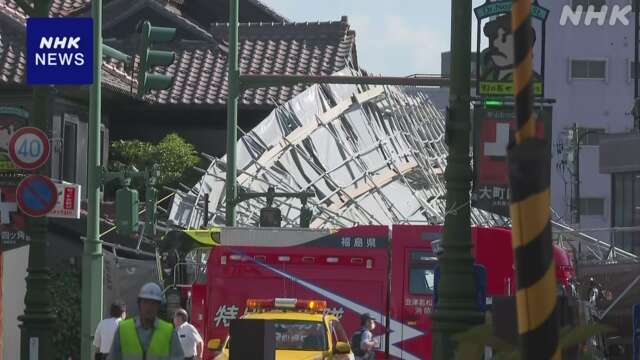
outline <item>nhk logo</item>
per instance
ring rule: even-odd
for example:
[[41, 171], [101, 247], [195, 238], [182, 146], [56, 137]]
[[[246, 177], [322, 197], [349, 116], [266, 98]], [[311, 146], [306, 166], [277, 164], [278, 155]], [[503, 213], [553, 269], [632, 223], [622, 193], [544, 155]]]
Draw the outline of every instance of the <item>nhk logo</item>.
[[27, 23], [27, 83], [32, 84], [91, 84], [93, 80], [93, 71], [92, 67], [93, 53], [92, 18], [28, 18]]
[[35, 54], [36, 66], [42, 65], [45, 66], [57, 66], [55, 65], [69, 66], [73, 64], [77, 66], [81, 66], [85, 64], [84, 54], [80, 52], [72, 53], [50, 52], [41, 51], [44, 49], [75, 49], [80, 50], [79, 43], [81, 39], [80, 37], [42, 37], [40, 43], [39, 48], [41, 52]]
[[610, 26], [614, 26], [620, 23], [626, 26], [630, 25], [629, 14], [633, 12], [633, 7], [630, 5], [623, 6], [617, 5], [610, 7], [606, 5], [602, 5], [598, 10], [591, 4], [587, 9], [583, 5], [579, 5], [574, 8], [570, 5], [565, 5], [563, 8], [560, 19], [560, 25], [565, 27], [568, 23], [574, 26], [579, 26], [583, 24], [587, 26], [594, 24], [598, 26], [602, 26], [606, 24]]

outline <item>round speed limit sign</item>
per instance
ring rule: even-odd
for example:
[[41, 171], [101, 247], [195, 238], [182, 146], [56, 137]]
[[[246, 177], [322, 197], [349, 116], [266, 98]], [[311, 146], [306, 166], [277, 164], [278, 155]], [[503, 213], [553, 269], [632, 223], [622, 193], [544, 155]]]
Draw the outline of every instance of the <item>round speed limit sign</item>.
[[45, 133], [38, 128], [30, 127], [23, 127], [16, 131], [12, 136], [9, 143], [9, 156], [11, 160], [17, 167], [27, 170], [34, 170], [45, 164], [49, 157], [50, 148], [48, 139]]

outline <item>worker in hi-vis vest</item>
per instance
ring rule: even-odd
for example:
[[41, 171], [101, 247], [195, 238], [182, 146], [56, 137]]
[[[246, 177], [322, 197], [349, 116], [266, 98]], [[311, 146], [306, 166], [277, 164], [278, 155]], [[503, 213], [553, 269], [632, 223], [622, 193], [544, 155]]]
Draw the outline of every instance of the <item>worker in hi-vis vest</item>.
[[162, 289], [156, 283], [146, 283], [140, 290], [138, 297], [139, 316], [120, 321], [108, 359], [113, 360], [184, 360], [184, 354], [178, 337], [172, 324], [158, 318], [158, 312], [163, 299]]

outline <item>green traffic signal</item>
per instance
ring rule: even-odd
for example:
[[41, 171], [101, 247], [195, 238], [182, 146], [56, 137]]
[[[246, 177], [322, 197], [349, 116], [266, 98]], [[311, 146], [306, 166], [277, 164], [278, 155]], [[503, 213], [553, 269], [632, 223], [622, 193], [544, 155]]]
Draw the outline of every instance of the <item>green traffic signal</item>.
[[504, 105], [504, 103], [502, 100], [492, 99], [485, 99], [484, 102], [485, 107], [499, 107]]
[[142, 97], [151, 90], [162, 90], [170, 88], [174, 77], [167, 75], [150, 73], [154, 66], [167, 66], [172, 64], [175, 60], [175, 52], [171, 51], [153, 50], [150, 48], [156, 43], [164, 43], [172, 41], [175, 37], [176, 33], [176, 28], [156, 27], [152, 26], [149, 21], [145, 21], [141, 29], [142, 40], [142, 44], [140, 56], [140, 63], [138, 73], [138, 96]]

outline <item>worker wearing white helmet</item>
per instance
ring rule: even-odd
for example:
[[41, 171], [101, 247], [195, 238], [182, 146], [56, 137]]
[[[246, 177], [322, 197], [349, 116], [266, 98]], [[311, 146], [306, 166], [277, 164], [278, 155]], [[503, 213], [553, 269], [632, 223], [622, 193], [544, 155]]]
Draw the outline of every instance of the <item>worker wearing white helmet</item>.
[[172, 324], [158, 318], [158, 312], [163, 301], [162, 289], [155, 283], [147, 283], [139, 290], [138, 299], [139, 316], [134, 317], [120, 322], [108, 359], [113, 360], [184, 360], [184, 354], [176, 332]]

